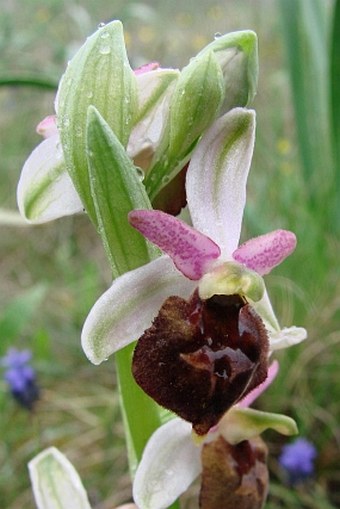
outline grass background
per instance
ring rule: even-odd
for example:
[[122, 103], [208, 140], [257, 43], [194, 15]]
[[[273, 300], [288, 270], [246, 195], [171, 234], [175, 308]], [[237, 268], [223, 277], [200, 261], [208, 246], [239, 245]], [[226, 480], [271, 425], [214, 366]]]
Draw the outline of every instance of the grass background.
[[[309, 332], [309, 341], [278, 354], [281, 366], [279, 377], [259, 403], [260, 408], [289, 414], [297, 420], [301, 434], [314, 442], [318, 450], [315, 479], [291, 490], [276, 460], [286, 438], [269, 433], [265, 437], [270, 447], [271, 490], [266, 509], [287, 508], [340, 508], [340, 362], [339, 223], [339, 163], [330, 146], [335, 128], [329, 111], [334, 105], [328, 89], [337, 90], [335, 74], [331, 82], [328, 72], [331, 53], [333, 13], [337, 2], [309, 0], [223, 0], [192, 0], [187, 2], [156, 0], [141, 3], [126, 1], [1, 0], [0, 35], [0, 207], [14, 210], [16, 185], [23, 162], [40, 140], [34, 128], [44, 116], [53, 112], [54, 91], [39, 87], [10, 85], [12, 78], [43, 78], [53, 87], [63, 72], [67, 61], [99, 23], [116, 18], [123, 20], [130, 61], [133, 67], [152, 60], [160, 61], [163, 66], [181, 67], [218, 33], [253, 28], [259, 36], [260, 74], [258, 93], [254, 103], [258, 121], [256, 149], [248, 189], [248, 200], [243, 234], [245, 238], [281, 227], [296, 231], [299, 243], [295, 254], [266, 278], [281, 323], [305, 326]], [[34, 414], [30, 415], [16, 405], [8, 395], [6, 384], [0, 380], [0, 507], [6, 509], [34, 508], [25, 463], [43, 448], [53, 444], [60, 448], [77, 467], [96, 509], [110, 509], [130, 498], [130, 487], [112, 361], [97, 368], [89, 364], [82, 352], [79, 339], [82, 323], [94, 301], [110, 283], [110, 272], [99, 240], [85, 217], [72, 217], [41, 226], [29, 227], [0, 226], [0, 357], [10, 345], [32, 349], [42, 395]]]

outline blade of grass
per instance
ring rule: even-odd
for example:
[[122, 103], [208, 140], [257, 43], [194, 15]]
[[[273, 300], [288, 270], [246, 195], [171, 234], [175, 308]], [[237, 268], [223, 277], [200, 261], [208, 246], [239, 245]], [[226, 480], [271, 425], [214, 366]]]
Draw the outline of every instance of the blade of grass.
[[303, 176], [306, 188], [307, 204], [313, 208], [324, 201], [325, 197], [329, 198], [333, 188], [333, 167], [329, 128], [328, 71], [328, 50], [327, 43], [328, 35], [327, 4], [321, 0], [278, 0], [281, 11], [283, 34], [286, 47], [292, 88], [292, 97], [295, 113], [297, 133]]
[[[335, 204], [339, 203], [340, 193], [340, 57], [339, 59], [340, 51], [340, 0], [336, 0], [333, 12], [333, 22], [331, 39], [330, 62], [330, 93], [331, 115], [331, 128], [333, 139], [332, 137], [336, 172], [335, 187], [337, 194], [335, 201]], [[339, 214], [335, 213], [333, 218], [336, 218], [338, 231], [340, 230], [340, 219]]]

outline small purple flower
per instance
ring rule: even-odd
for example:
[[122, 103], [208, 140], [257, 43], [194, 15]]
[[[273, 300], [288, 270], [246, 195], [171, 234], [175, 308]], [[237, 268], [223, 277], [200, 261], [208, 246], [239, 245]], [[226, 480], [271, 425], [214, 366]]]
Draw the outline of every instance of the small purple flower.
[[10, 348], [4, 357], [0, 359], [0, 366], [5, 367], [4, 378], [10, 388], [11, 393], [17, 402], [28, 410], [32, 410], [35, 402], [39, 399], [39, 388], [36, 382], [35, 370], [28, 364], [31, 359], [32, 355], [29, 350], [24, 350], [20, 351], [14, 348]]
[[289, 480], [292, 485], [311, 477], [314, 472], [314, 461], [317, 455], [317, 451], [315, 447], [311, 442], [304, 438], [300, 438], [289, 444], [285, 445], [282, 449], [281, 454], [279, 458], [279, 462], [289, 475]]

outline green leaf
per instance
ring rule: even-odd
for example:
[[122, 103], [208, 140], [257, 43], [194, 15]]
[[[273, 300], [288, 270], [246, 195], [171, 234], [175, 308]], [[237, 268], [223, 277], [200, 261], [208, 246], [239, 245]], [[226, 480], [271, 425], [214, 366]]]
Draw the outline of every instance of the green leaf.
[[97, 223], [95, 210], [90, 187], [86, 155], [86, 126], [87, 110], [90, 105], [94, 105], [112, 129], [122, 145], [126, 146], [134, 122], [137, 109], [136, 78], [128, 62], [124, 41], [122, 25], [119, 21], [114, 21], [101, 28], [90, 37], [76, 54], [69, 64], [60, 84], [56, 103], [58, 126], [61, 137], [63, 151], [67, 168], [89, 216], [93, 222]]
[[70, 509], [70, 505], [74, 509], [91, 509], [86, 492], [83, 486], [80, 478], [74, 467], [64, 455], [57, 448], [51, 447], [38, 454], [28, 465], [35, 501], [38, 509]]
[[88, 111], [87, 134], [87, 155], [90, 186], [98, 224], [98, 232], [101, 237], [115, 277], [150, 261], [158, 252], [135, 230], [131, 227], [128, 221], [128, 213], [134, 208], [151, 208], [150, 204], [137, 168], [133, 165], [124, 148], [103, 118], [94, 107], [90, 106]]
[[297, 425], [293, 419], [285, 415], [272, 413], [264, 412], [249, 408], [240, 408], [235, 406], [225, 414], [218, 425], [219, 433], [232, 445], [236, 444], [244, 440], [248, 440], [259, 435], [267, 429], [272, 429], [284, 435], [294, 435], [298, 433]]
[[0, 319], [0, 332], [1, 344], [2, 346], [9, 345], [19, 338], [20, 334], [22, 334], [24, 327], [31, 321], [34, 314], [37, 310], [46, 292], [46, 287], [43, 285], [36, 285], [11, 301], [9, 303], [5, 309]]

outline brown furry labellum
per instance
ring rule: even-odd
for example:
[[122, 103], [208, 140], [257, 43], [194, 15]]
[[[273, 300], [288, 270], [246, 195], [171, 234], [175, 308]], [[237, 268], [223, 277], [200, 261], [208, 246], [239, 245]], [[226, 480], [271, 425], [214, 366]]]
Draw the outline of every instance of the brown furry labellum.
[[261, 509], [266, 499], [268, 491], [268, 472], [266, 464], [267, 454], [267, 447], [259, 436], [249, 441], [244, 441], [236, 445], [231, 445], [221, 437], [204, 445], [202, 451], [202, 479], [199, 503], [200, 509], [228, 509], [232, 508], [243, 509]]
[[152, 325], [138, 341], [134, 354], [132, 369], [136, 381], [146, 393], [162, 406], [176, 413], [184, 419], [192, 423], [195, 432], [201, 435], [206, 434], [219, 420], [228, 409], [266, 379], [268, 364], [268, 337], [262, 321], [253, 308], [238, 295], [226, 296], [215, 296], [205, 301], [201, 300], [196, 290], [188, 301], [176, 296], [170, 297], [165, 301]]

